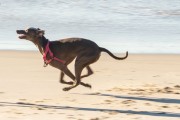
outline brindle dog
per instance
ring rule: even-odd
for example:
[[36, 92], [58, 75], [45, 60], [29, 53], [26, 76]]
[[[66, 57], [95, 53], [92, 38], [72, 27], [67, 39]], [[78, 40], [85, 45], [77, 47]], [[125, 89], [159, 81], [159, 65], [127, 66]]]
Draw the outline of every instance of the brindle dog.
[[[64, 91], [67, 91], [78, 86], [80, 84], [86, 87], [92, 88], [90, 87], [92, 86], [81, 81], [82, 78], [87, 77], [93, 74], [93, 72], [90, 67], [89, 65], [95, 62], [99, 59], [100, 55], [101, 52], [105, 52], [115, 59], [120, 60], [126, 59], [128, 57], [128, 53], [127, 51], [125, 57], [117, 57], [113, 55], [110, 51], [104, 48], [100, 47], [95, 43], [92, 41], [86, 39], [80, 38], [71, 38], [63, 39], [55, 41], [50, 41], [44, 37], [44, 35], [45, 31], [38, 28], [32, 28], [32, 27], [25, 30], [17, 30], [17, 34], [21, 34], [19, 36], [20, 39], [24, 39], [28, 40], [32, 42], [36, 45], [39, 50], [41, 54], [44, 54], [48, 42], [50, 43], [49, 47], [52, 52], [56, 58], [66, 61], [65, 62], [64, 64], [56, 60], [52, 60], [49, 64], [54, 67], [60, 70], [61, 70], [60, 81], [62, 83], [71, 85], [71, 86], [63, 88]], [[73, 75], [67, 67], [68, 64], [72, 62], [76, 57], [75, 64], [75, 76]], [[73, 81], [71, 82], [66, 82], [63, 78], [65, 74], [70, 77]], [[82, 70], [86, 67], [87, 69], [87, 75], [85, 75], [81, 76], [81, 74]], [[50, 59], [50, 55], [47, 55], [47, 59]]]

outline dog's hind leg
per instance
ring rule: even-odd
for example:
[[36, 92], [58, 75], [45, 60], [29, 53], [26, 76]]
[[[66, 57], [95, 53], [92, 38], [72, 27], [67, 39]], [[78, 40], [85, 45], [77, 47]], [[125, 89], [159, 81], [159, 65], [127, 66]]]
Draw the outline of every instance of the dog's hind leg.
[[75, 66], [75, 70], [76, 82], [76, 86], [80, 84], [79, 83], [84, 86], [87, 87], [91, 88], [91, 85], [87, 84], [88, 83], [81, 82], [81, 75], [82, 71], [86, 65], [80, 62], [77, 62], [76, 60]]
[[82, 71], [84, 68], [84, 67], [88, 66], [88, 62], [84, 60], [84, 57], [80, 56], [76, 58], [75, 65], [75, 79], [76, 77], [75, 81], [74, 85], [73, 85], [69, 87], [64, 88], [64, 89], [62, 90], [67, 91], [78, 86], [80, 84], [86, 87], [92, 88], [91, 87], [91, 85], [81, 82], [81, 75]]
[[87, 67], [86, 65], [87, 73], [86, 75], [81, 76], [81, 78], [87, 77], [93, 74], [93, 72], [89, 65]]

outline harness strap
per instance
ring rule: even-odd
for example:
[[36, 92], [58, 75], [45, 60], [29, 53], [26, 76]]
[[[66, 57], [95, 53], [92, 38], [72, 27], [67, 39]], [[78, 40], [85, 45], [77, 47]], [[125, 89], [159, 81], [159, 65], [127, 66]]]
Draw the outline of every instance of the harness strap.
[[[45, 48], [45, 52], [43, 54], [44, 63], [44, 67], [45, 67], [53, 60], [55, 60], [61, 63], [65, 64], [65, 61], [58, 58], [54, 56], [53, 52], [51, 51], [49, 47], [50, 43], [51, 42], [48, 42]], [[47, 55], [49, 53], [50, 58], [48, 61], [47, 56]]]

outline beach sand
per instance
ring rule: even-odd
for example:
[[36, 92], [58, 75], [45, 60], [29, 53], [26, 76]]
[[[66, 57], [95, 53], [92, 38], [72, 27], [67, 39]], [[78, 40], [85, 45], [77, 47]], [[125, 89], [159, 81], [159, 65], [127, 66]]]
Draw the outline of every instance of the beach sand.
[[[60, 84], [59, 79], [60, 71], [50, 66], [44, 68], [42, 57], [39, 52], [17, 51], [0, 51], [0, 120], [180, 120], [180, 55], [169, 55], [155, 54], [157, 55], [149, 54], [150, 55], [142, 54], [130, 54], [126, 60], [120, 61], [115, 60], [106, 54], [102, 54], [101, 58], [95, 63], [90, 66], [93, 68], [95, 74], [89, 77], [83, 79], [84, 82], [92, 85], [92, 89], [90, 89], [80, 86], [67, 92], [61, 90], [68, 85]], [[73, 62], [69, 67], [74, 74]], [[66, 76], [65, 78], [68, 82], [71, 79]], [[119, 56], [123, 56], [125, 54], [119, 54]], [[85, 75], [86, 70], [82, 71]]]

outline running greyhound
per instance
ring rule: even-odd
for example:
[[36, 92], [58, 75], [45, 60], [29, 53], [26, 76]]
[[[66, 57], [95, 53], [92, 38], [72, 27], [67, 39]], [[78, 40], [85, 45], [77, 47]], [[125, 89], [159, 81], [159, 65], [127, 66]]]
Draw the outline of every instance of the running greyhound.
[[[95, 62], [99, 59], [101, 52], [105, 52], [109, 54], [112, 57], [117, 60], [123, 60], [127, 58], [128, 57], [128, 53], [127, 51], [125, 57], [117, 57], [114, 55], [108, 50], [104, 48], [100, 47], [95, 43], [92, 41], [82, 38], [68, 38], [55, 41], [50, 41], [44, 37], [45, 31], [38, 28], [35, 28], [31, 27], [25, 30], [17, 30], [17, 34], [21, 34], [19, 36], [20, 39], [24, 39], [28, 40], [32, 42], [36, 45], [40, 52], [43, 56], [44, 62], [44, 66], [50, 65], [60, 70], [61, 70], [60, 81], [61, 83], [71, 85], [71, 86], [63, 88], [64, 91], [67, 91], [78, 86], [79, 84], [84, 86], [87, 87], [91, 88], [91, 85], [86, 83], [82, 82], [81, 81], [82, 78], [87, 77], [93, 74], [93, 72], [89, 65]], [[73, 75], [69, 69], [68, 70], [67, 65], [71, 63], [76, 57], [75, 64], [75, 75]], [[63, 79], [65, 74], [70, 77], [73, 81], [69, 82], [67, 82]], [[81, 76], [81, 74], [82, 70], [86, 67], [87, 71], [86, 75]]]

